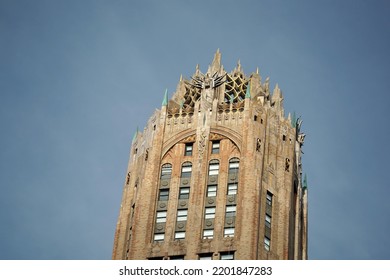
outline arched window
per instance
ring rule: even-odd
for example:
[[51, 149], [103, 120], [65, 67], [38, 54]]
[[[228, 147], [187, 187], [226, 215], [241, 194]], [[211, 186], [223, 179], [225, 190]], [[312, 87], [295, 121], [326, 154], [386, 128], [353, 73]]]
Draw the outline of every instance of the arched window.
[[163, 165], [161, 171], [161, 177], [160, 179], [162, 180], [166, 180], [171, 178], [172, 170], [172, 164], [168, 163], [167, 163]]
[[211, 160], [209, 164], [209, 171], [208, 175], [211, 176], [220, 174], [219, 173], [219, 161], [215, 159], [213, 160]]
[[181, 175], [182, 178], [186, 178], [191, 177], [192, 169], [192, 163], [190, 162], [184, 162], [182, 166]]

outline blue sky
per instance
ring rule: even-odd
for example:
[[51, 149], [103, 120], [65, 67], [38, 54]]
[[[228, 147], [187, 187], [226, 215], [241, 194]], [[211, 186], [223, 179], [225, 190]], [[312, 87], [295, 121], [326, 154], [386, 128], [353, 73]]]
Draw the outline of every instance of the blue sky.
[[390, 242], [388, 236], [390, 228], [389, 178], [390, 160], [390, 134], [388, 111], [390, 103], [390, 35], [390, 5], [388, 1], [335, 0], [261, 1], [43, 1], [0, 0], [0, 190], [0, 259], [110, 259], [114, 232], [132, 137], [138, 126], [142, 129], [155, 108], [159, 108], [166, 88], [172, 96], [181, 75], [188, 77], [194, 73], [196, 64], [205, 72], [218, 47], [222, 54], [222, 63], [228, 71], [233, 70], [239, 58], [246, 75], [259, 69], [264, 80], [269, 75], [272, 88], [277, 82], [285, 95], [285, 113], [294, 111], [304, 119], [302, 129], [307, 135], [304, 147], [303, 167], [308, 176], [309, 190], [309, 259], [390, 259]]

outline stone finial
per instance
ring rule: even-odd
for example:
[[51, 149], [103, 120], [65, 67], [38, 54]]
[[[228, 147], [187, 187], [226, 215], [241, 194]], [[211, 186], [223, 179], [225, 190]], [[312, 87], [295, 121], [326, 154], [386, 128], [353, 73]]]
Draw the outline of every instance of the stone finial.
[[195, 76], [201, 75], [200, 74], [200, 69], [199, 64], [196, 65]]
[[276, 98], [274, 99], [278, 98], [278, 99], [282, 98], [282, 93], [278, 85], [279, 84], [276, 84], [274, 89], [273, 92], [273, 98]]
[[240, 60], [238, 60], [236, 69], [238, 73], [239, 72], [242, 72], [242, 68], [241, 65]]
[[214, 72], [219, 71], [219, 70], [221, 66], [221, 54], [219, 48], [218, 48], [214, 56], [214, 58], [212, 62], [211, 67], [212, 72]]

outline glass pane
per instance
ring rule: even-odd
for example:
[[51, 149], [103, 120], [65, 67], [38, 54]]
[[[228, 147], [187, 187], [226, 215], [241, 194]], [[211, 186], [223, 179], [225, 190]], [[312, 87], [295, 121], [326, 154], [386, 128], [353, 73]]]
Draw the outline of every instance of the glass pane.
[[204, 230], [203, 233], [203, 237], [206, 238], [212, 238], [213, 236], [213, 230]]
[[192, 167], [190, 166], [188, 167], [183, 167], [182, 169], [182, 173], [189, 172], [193, 171], [192, 170]]
[[184, 239], [185, 237], [185, 232], [176, 232], [175, 235], [175, 239]]
[[218, 169], [216, 170], [210, 170], [209, 173], [210, 176], [214, 176], [219, 174], [219, 170]]
[[224, 253], [223, 255], [221, 252], [221, 260], [234, 260], [234, 254], [230, 253], [231, 254]]
[[154, 241], [163, 241], [164, 239], [164, 234], [155, 234], [154, 237]]

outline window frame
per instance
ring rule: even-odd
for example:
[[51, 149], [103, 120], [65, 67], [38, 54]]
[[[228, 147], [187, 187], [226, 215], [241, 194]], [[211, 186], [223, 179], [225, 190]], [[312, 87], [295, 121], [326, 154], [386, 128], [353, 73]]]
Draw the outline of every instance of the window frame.
[[234, 237], [235, 233], [235, 228], [233, 227], [225, 227], [224, 230], [224, 237]]
[[[213, 239], [214, 235], [214, 229], [204, 229], [202, 234], [202, 238], [205, 239]], [[207, 235], [204, 233], [210, 233], [212, 234], [207, 234]]]
[[190, 193], [190, 187], [180, 187], [179, 190], [179, 195], [178, 199], [181, 200], [185, 200], [189, 199]]
[[[227, 190], [227, 195], [236, 195], [237, 193], [238, 187], [238, 183], [228, 183]], [[231, 187], [236, 187], [234, 188]]]
[[265, 225], [269, 228], [271, 228], [272, 217], [270, 215], [266, 214], [265, 219]]
[[[177, 210], [177, 214], [176, 221], [178, 222], [187, 221], [188, 215], [188, 209], [179, 209]], [[183, 214], [184, 212], [185, 214], [185, 215]]]
[[213, 142], [212, 140], [211, 150], [211, 154], [219, 154], [220, 152], [220, 142], [222, 141], [218, 140], [214, 140]]
[[234, 252], [221, 252], [220, 255], [220, 260], [232, 260], [236, 259], [234, 257]]
[[272, 206], [273, 202], [273, 194], [271, 192], [267, 191], [266, 198], [266, 203], [271, 206]]
[[190, 178], [192, 174], [192, 163], [187, 161], [183, 163], [181, 169], [181, 173], [180, 177], [183, 178]]
[[266, 251], [270, 251], [270, 246], [271, 246], [270, 242], [271, 242], [270, 238], [269, 238], [265, 236], [264, 239], [264, 248]]
[[185, 143], [185, 147], [184, 154], [186, 156], [192, 156], [193, 154], [193, 143]]
[[[158, 200], [161, 201], [168, 201], [169, 199], [169, 189], [165, 188], [166, 189], [159, 189], [159, 193]], [[164, 194], [165, 195], [161, 194], [164, 192], [168, 193], [166, 195]], [[163, 198], [165, 199], [162, 199]]]
[[160, 180], [167, 180], [171, 178], [172, 174], [172, 164], [170, 163], [166, 163], [162, 165], [161, 169]]
[[[205, 214], [204, 218], [207, 219], [215, 219], [216, 207], [214, 206], [210, 207], [205, 207]], [[212, 210], [214, 211], [209, 211]]]
[[186, 235], [186, 232], [184, 231], [176, 231], [174, 237], [175, 240], [180, 240], [185, 239]]
[[[165, 238], [165, 233], [155, 233], [153, 237], [153, 241], [156, 242], [163, 242]], [[159, 239], [155, 238], [159, 236], [159, 237], [163, 237], [161, 238], [157, 238]]]
[[167, 211], [165, 210], [163, 211], [157, 211], [156, 214], [156, 223], [166, 223], [167, 215]]
[[211, 160], [209, 163], [208, 176], [218, 176], [219, 174], [219, 169], [220, 165], [219, 160], [213, 159], [215, 160]]
[[[226, 218], [227, 217], [235, 217], [236, 215], [237, 206], [235, 205], [227, 205], [225, 211]], [[234, 211], [231, 210], [234, 209]]]
[[[216, 197], [217, 195], [217, 184], [213, 184], [215, 185], [207, 185], [206, 197]], [[210, 195], [210, 194], [214, 194], [215, 195]], [[216, 190], [213, 190], [214, 189]]]

